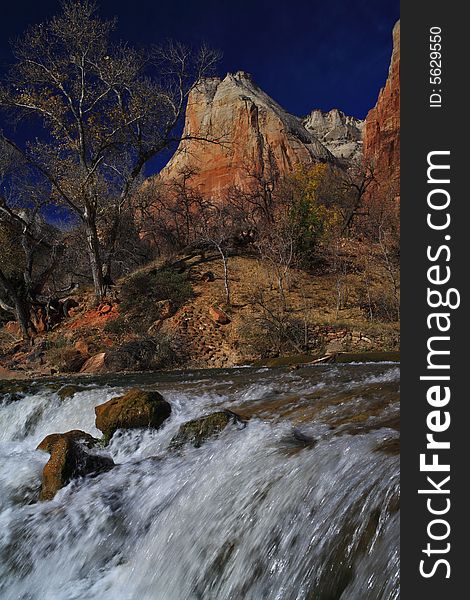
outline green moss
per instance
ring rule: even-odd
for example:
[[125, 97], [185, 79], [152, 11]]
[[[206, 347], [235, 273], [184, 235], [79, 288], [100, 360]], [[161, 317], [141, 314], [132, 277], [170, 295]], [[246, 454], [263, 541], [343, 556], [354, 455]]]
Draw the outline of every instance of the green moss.
[[186, 444], [190, 444], [198, 449], [204, 442], [213, 437], [215, 437], [226, 428], [229, 423], [239, 422], [241, 423], [245, 422], [243, 418], [230, 411], [220, 411], [187, 422], [180, 426], [178, 433], [171, 439], [170, 447], [176, 449], [180, 448]]
[[57, 394], [60, 398], [63, 401], [69, 398], [71, 398], [77, 393], [85, 389], [81, 387], [71, 384], [70, 385], [66, 385], [61, 387], [57, 392]]
[[157, 391], [147, 391], [136, 388], [128, 391], [125, 395], [114, 398], [103, 404], [95, 407], [96, 421], [96, 427], [103, 432], [103, 443], [107, 444], [117, 429], [128, 429], [148, 427], [159, 428], [171, 413], [171, 406]]
[[347, 352], [340, 352], [334, 356], [332, 362], [338, 363], [369, 362], [400, 362], [400, 352], [363, 352], [359, 353]]

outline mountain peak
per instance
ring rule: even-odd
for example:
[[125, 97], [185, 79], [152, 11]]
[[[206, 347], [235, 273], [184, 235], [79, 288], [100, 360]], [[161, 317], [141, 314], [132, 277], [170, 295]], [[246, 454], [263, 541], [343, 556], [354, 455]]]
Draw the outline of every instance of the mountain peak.
[[[244, 71], [238, 71], [221, 78], [216, 77], [205, 79], [192, 91], [188, 99], [183, 138], [196, 137], [200, 139], [183, 139], [172, 159], [159, 175], [165, 182], [179, 177], [180, 173], [190, 170], [196, 173], [192, 178], [192, 185], [209, 198], [221, 197], [233, 185], [246, 190], [253, 182], [253, 175], [269, 178], [293, 172], [297, 165], [319, 162], [335, 162], [335, 157], [317, 138], [314, 133], [306, 128], [301, 119], [288, 113], [256, 84], [252, 76]], [[212, 141], [201, 141], [202, 138]]]
[[364, 122], [354, 117], [347, 115], [336, 107], [328, 111], [323, 111], [319, 109], [314, 109], [303, 121], [305, 128], [313, 133], [323, 145], [327, 147], [333, 155], [340, 159], [351, 160], [359, 158], [362, 152], [362, 134]]

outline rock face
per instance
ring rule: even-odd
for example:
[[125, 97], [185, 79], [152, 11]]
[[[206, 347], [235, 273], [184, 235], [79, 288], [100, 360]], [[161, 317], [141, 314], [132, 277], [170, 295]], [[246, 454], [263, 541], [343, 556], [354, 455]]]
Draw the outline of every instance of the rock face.
[[72, 479], [89, 475], [95, 475], [110, 470], [114, 465], [113, 460], [108, 457], [88, 452], [98, 441], [90, 435], [80, 430], [74, 430], [61, 434], [51, 434], [44, 439], [36, 449], [50, 453], [50, 458], [43, 469], [42, 484], [40, 495], [40, 500], [49, 500], [53, 499], [58, 490], [67, 485]]
[[121, 428], [128, 429], [146, 427], [152, 427], [156, 428], [160, 427], [163, 423], [171, 414], [171, 406], [157, 391], [146, 391], [135, 388], [131, 390], [122, 396], [114, 398], [103, 404], [95, 407], [96, 421], [96, 427], [102, 431], [106, 442], [110, 440], [115, 431]]
[[190, 183], [208, 197], [216, 198], [222, 196], [229, 187], [235, 185], [245, 190], [253, 185], [254, 175], [269, 178], [291, 172], [297, 165], [306, 163], [335, 161], [333, 154], [319, 141], [312, 130], [307, 129], [301, 119], [290, 114], [258, 87], [249, 74], [242, 71], [227, 75], [223, 78], [210, 78], [203, 80], [189, 96], [183, 137], [189, 135], [216, 140], [220, 143], [191, 140], [182, 140], [174, 156], [159, 176], [164, 181], [170, 181], [181, 176], [184, 172], [195, 171]]
[[161, 320], [167, 319], [171, 317], [176, 313], [177, 307], [175, 307], [174, 302], [170, 299], [165, 300], [157, 301], [157, 307]]
[[303, 121], [305, 128], [316, 136], [322, 143], [335, 157], [349, 161], [359, 159], [362, 154], [362, 135], [364, 122], [354, 117], [348, 116], [338, 109], [333, 109], [327, 112], [316, 109], [311, 112]]
[[398, 188], [400, 173], [400, 22], [397, 22], [393, 30], [393, 49], [390, 68], [386, 84], [381, 90], [375, 107], [369, 111], [365, 121], [364, 132], [364, 157], [375, 165], [377, 177], [380, 183], [388, 181]]
[[102, 371], [105, 367], [106, 353], [102, 352], [93, 356], [85, 361], [80, 370], [81, 373], [98, 373]]
[[187, 422], [181, 425], [178, 432], [171, 441], [171, 447], [177, 449], [186, 444], [190, 444], [198, 448], [207, 440], [218, 435], [222, 431], [231, 423], [246, 425], [246, 420], [235, 413], [228, 410], [224, 410], [207, 415]]
[[211, 318], [214, 322], [223, 325], [229, 324], [230, 323], [230, 319], [228, 315], [222, 310], [219, 308], [215, 306], [210, 306], [208, 311]]

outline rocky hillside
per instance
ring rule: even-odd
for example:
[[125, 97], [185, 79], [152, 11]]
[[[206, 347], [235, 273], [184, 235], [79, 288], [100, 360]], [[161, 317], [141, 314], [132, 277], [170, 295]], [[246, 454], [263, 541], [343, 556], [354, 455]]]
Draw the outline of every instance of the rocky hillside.
[[249, 74], [241, 71], [227, 74], [223, 79], [215, 78], [206, 79], [191, 93], [188, 102], [183, 136], [209, 139], [216, 143], [196, 140], [184, 140], [167, 166], [160, 175], [166, 182], [186, 171], [196, 172], [191, 181], [205, 196], [218, 197], [231, 186], [235, 185], [245, 189], [253, 182], [253, 175], [269, 178], [275, 174], [284, 175], [292, 171], [297, 165], [315, 162], [335, 162], [337, 157], [350, 158], [357, 155], [360, 144], [362, 123], [336, 109], [327, 114], [315, 110], [305, 120], [291, 115], [258, 87]]
[[400, 174], [400, 22], [397, 22], [393, 30], [393, 49], [388, 77], [385, 85], [381, 90], [375, 107], [370, 110], [365, 120], [364, 133], [364, 155], [366, 159], [372, 161], [376, 168], [377, 175], [379, 180], [393, 182], [398, 185]]
[[[0, 330], [0, 371], [3, 377], [76, 372], [89, 373], [183, 367], [227, 367], [294, 354], [306, 360], [342, 351], [369, 352], [398, 350], [399, 326], [393, 306], [393, 289], [379, 248], [346, 239], [341, 250], [342, 273], [333, 272], [327, 265], [314, 276], [301, 270], [292, 270], [283, 298], [276, 287], [274, 274], [270, 268], [256, 257], [236, 256], [229, 258], [229, 270], [232, 306], [226, 307], [223, 265], [218, 255], [205, 254], [179, 258], [170, 269], [160, 262], [151, 264], [122, 281], [114, 291], [114, 297], [98, 307], [93, 306], [92, 292], [77, 290], [75, 305], [64, 320], [52, 329], [37, 336], [32, 347], [23, 341], [14, 321]], [[164, 289], [165, 299], [155, 293]]]

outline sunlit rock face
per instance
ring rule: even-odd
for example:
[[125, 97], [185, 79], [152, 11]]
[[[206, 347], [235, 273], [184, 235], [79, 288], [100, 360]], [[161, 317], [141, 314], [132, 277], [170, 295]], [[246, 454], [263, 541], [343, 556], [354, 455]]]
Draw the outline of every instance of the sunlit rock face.
[[400, 22], [397, 22], [393, 30], [393, 48], [391, 62], [388, 77], [385, 85], [381, 90], [375, 107], [369, 111], [365, 121], [364, 134], [364, 158], [374, 164], [379, 181], [387, 181], [398, 186], [400, 174]]
[[358, 160], [362, 154], [362, 135], [364, 122], [354, 117], [346, 115], [340, 110], [335, 108], [327, 112], [317, 109], [313, 110], [303, 121], [305, 128], [316, 136], [327, 149], [338, 159], [347, 161]]
[[189, 97], [183, 136], [205, 139], [182, 140], [174, 156], [162, 172], [160, 177], [166, 182], [184, 172], [193, 171], [192, 184], [207, 196], [214, 197], [221, 195], [232, 185], [245, 189], [252, 185], [254, 176], [263, 176], [267, 178], [292, 172], [297, 165], [318, 162], [334, 162], [335, 158], [325, 145], [320, 142], [314, 132], [306, 127], [303, 120], [290, 114], [258, 87], [249, 74], [240, 71], [233, 74], [229, 73], [223, 78], [210, 78], [202, 81]]
[[398, 22], [393, 31], [393, 52], [388, 78], [379, 95], [376, 106], [370, 110], [365, 121], [347, 115], [337, 108], [326, 112], [315, 108], [308, 116], [301, 118], [290, 114], [258, 87], [250, 75], [242, 71], [227, 74], [224, 78], [205, 78], [190, 94], [187, 105], [183, 137], [192, 138], [181, 141], [174, 156], [159, 175], [159, 180], [168, 184], [186, 173], [188, 183], [206, 197], [222, 199], [228, 189], [235, 186], [248, 191], [261, 177], [266, 180], [289, 174], [299, 165], [320, 162], [347, 165], [364, 157], [365, 161], [374, 164], [377, 178], [391, 182], [399, 182], [400, 120], [399, 116], [400, 100], [399, 72], [400, 68], [400, 28]]

